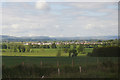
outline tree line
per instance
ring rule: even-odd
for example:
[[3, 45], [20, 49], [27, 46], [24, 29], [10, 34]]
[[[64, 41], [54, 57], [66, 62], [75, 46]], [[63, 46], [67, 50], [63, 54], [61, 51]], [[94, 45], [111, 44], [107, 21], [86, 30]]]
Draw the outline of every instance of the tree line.
[[97, 57], [119, 57], [119, 53], [120, 47], [116, 46], [111, 46], [113, 47], [109, 46], [107, 47], [102, 47], [94, 48], [92, 52], [93, 53], [88, 53], [88, 56]]
[[7, 44], [3, 43], [1, 46], [2, 49], [10, 49], [14, 52], [30, 52], [30, 46], [26, 46], [21, 44]]
[[54, 49], [60, 49], [58, 51], [58, 55], [56, 56], [60, 56], [61, 52], [60, 50], [64, 51], [64, 53], [69, 53], [69, 57], [73, 57], [78, 55], [78, 53], [82, 53], [84, 50], [84, 45], [80, 45], [72, 44], [74, 45], [67, 44], [63, 44], [59, 45], [59, 46], [54, 43], [51, 45], [30, 45], [16, 44], [11, 44], [13, 43], [9, 44], [11, 43], [7, 44], [3, 43], [1, 47], [3, 48], [1, 49], [9, 49], [13, 51], [14, 52], [32, 52], [32, 49], [37, 48], [51, 49], [49, 48]]

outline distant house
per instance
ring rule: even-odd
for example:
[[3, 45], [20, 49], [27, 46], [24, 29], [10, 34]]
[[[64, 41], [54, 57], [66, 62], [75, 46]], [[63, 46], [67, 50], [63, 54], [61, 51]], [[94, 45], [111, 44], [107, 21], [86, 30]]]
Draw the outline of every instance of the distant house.
[[[65, 45], [68, 44], [79, 44], [77, 45], [82, 44], [104, 44], [101, 42], [90, 42], [84, 41], [86, 42], [64, 42], [60, 43], [62, 42], [57, 42], [55, 43], [56, 45], [65, 44]], [[24, 45], [31, 45], [29, 44], [36, 45], [52, 45], [53, 43], [54, 42], [33, 42], [31, 43], [24, 43]]]
[[29, 43], [24, 43], [24, 45], [29, 45]]

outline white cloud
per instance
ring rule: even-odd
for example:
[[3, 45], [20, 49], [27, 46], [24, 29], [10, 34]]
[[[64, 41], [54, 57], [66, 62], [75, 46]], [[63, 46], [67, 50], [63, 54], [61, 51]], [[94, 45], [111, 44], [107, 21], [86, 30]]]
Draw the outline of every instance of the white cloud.
[[53, 35], [49, 36], [50, 37], [57, 37], [55, 36], [51, 36]]
[[12, 28], [16, 29], [20, 26], [17, 24], [12, 24], [11, 26]]
[[59, 25], [55, 25], [55, 28], [59, 28], [60, 26]]
[[[45, 6], [51, 5], [50, 6], [58, 3], [47, 3], [42, 4], [38, 2], [34, 5], [38, 5], [36, 7], [32, 5], [30, 8], [22, 7], [22, 3], [18, 8], [18, 5], [13, 3], [15, 5], [10, 5], [13, 7], [4, 7], [3, 12], [3, 26], [2, 31], [3, 29], [3, 34], [18, 36], [33, 36], [37, 35], [37, 36], [41, 35], [54, 36], [75, 36], [79, 36], [84, 35], [82, 36], [90, 35], [88, 36], [99, 35], [116, 35], [117, 33], [118, 24], [117, 23], [117, 10], [115, 9], [108, 9], [104, 6], [107, 5], [111, 5], [113, 4], [105, 3], [101, 4], [101, 5], [98, 3], [88, 3], [90, 4], [82, 3], [59, 3], [59, 4], [60, 5], [64, 8], [66, 6], [70, 8], [64, 9], [62, 9], [61, 6], [58, 6], [54, 7], [56, 8], [55, 10], [53, 9], [54, 12], [59, 12], [63, 13], [58, 16], [59, 15], [52, 14], [52, 10], [48, 12], [42, 13], [42, 11], [49, 9]], [[87, 13], [90, 11], [91, 11], [94, 13], [100, 14], [102, 13], [106, 13], [106, 15], [98, 16], [91, 15]], [[61, 8], [59, 9], [57, 11], [57, 8]], [[88, 15], [83, 15], [86, 13]], [[30, 14], [26, 14], [26, 12], [28, 13]], [[87, 11], [89, 11], [88, 12], [84, 12]], [[24, 4], [26, 4], [25, 2]], [[98, 4], [100, 5], [97, 5]], [[79, 6], [80, 5], [82, 6]], [[88, 7], [89, 6], [91, 7]], [[105, 7], [102, 7], [103, 6]], [[34, 8], [31, 8], [32, 7]]]
[[65, 37], [63, 35], [59, 35], [59, 37]]
[[36, 2], [35, 6], [37, 9], [44, 10], [49, 9], [49, 7], [46, 1], [44, 0], [43, 2], [37, 1], [39, 2]]
[[85, 27], [85, 29], [90, 29], [94, 28], [94, 25], [92, 24], [87, 24]]
[[[47, 2], [118, 2], [120, 0], [47, 0]], [[14, 0], [1, 0], [1, 2], [36, 2], [37, 0], [16, 0], [18, 1]], [[39, 1], [44, 2], [43, 1], [45, 0], [39, 0]]]

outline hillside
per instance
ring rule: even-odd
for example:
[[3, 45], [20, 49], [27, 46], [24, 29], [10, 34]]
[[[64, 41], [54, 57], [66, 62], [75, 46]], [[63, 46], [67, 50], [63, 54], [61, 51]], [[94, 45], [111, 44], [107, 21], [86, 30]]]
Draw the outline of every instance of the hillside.
[[[81, 37], [55, 37], [43, 36], [39, 36], [25, 37], [19, 37], [4, 35], [0, 35], [0, 40], [7, 41], [54, 41], [58, 40], [56, 41], [63, 40], [61, 41], [74, 40], [105, 40], [116, 39], [119, 37], [115, 36], [95, 36]], [[2, 39], [1, 40], [1, 38], [2, 38]]]

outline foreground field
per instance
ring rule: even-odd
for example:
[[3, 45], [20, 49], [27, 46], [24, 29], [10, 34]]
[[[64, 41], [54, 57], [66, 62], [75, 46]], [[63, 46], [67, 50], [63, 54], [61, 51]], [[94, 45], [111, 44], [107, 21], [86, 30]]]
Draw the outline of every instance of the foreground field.
[[[41, 78], [42, 74], [43, 75], [48, 78], [53, 78], [57, 77], [64, 78], [81, 78], [79, 77], [86, 78], [107, 78], [114, 78], [118, 77], [118, 65], [117, 63], [118, 59], [114, 57], [98, 57], [100, 58], [95, 57], [91, 57], [81, 56], [73, 58], [65, 57], [58, 57], [60, 58], [52, 57], [33, 57], [27, 56], [29, 57], [19, 56], [4, 56], [2, 57], [3, 67], [3, 77], [5, 78], [9, 77], [16, 78], [14, 77], [27, 78]], [[81, 73], [79, 69], [80, 65], [82, 67], [82, 71]], [[60, 75], [58, 75], [58, 67], [60, 70]], [[41, 63], [42, 61], [42, 65]]]
[[57, 57], [59, 58], [55, 57], [34, 57], [30, 56], [26, 57], [22, 56], [3, 56], [2, 59], [2, 64], [3, 64], [7, 66], [12, 66], [16, 65], [21, 64], [24, 62], [26, 64], [31, 64], [40, 65], [40, 64], [42, 60], [43, 66], [49, 66], [53, 65], [56, 66], [57, 65], [57, 61], [59, 61], [59, 65], [62, 65], [60, 66], [65, 65], [72, 65], [72, 60], [74, 63], [74, 65], [83, 65], [84, 66], [90, 64], [95, 64], [100, 63], [106, 61], [111, 61], [115, 63], [119, 62], [118, 61], [118, 58], [114, 57], [93, 57], [81, 56], [73, 58], [71, 57], [72, 58], [66, 57]]
[[[69, 57], [69, 53], [64, 53], [64, 51], [61, 52], [61, 56], [56, 56], [58, 52], [58, 50], [56, 49], [33, 49], [33, 52], [26, 52], [22, 53], [18, 52], [12, 52], [8, 50], [7, 51], [2, 53], [2, 62], [3, 66], [2, 70], [3, 78], [41, 78], [44, 74], [45, 78], [118, 78], [118, 58], [116, 57], [90, 57], [86, 56], [88, 52], [92, 52], [93, 49], [91, 48], [85, 48], [84, 52], [86, 53], [84, 54], [79, 53], [77, 57]], [[81, 66], [81, 71], [80, 69]], [[59, 71], [61, 72], [58, 72]]]

